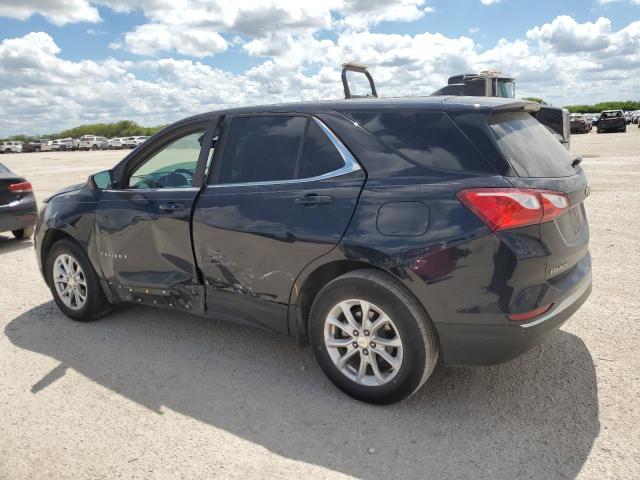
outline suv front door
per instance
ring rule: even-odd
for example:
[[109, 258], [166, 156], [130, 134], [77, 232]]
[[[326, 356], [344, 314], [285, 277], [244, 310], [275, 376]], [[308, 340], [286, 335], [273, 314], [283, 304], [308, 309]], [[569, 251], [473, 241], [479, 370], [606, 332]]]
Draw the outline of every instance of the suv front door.
[[193, 217], [193, 238], [196, 257], [205, 282], [208, 315], [260, 326], [287, 333], [287, 307], [295, 280], [306, 265], [335, 248], [347, 227], [355, 208], [365, 177], [365, 173], [332, 132], [320, 121], [310, 116], [287, 114], [256, 114], [227, 117], [224, 123], [220, 147], [215, 154], [213, 171], [205, 188], [198, 198]]
[[205, 120], [178, 127], [133, 154], [113, 187], [102, 191], [96, 208], [95, 229], [97, 252], [103, 274], [116, 298], [123, 300], [184, 309], [196, 313], [204, 313], [204, 298], [202, 286], [198, 279], [191, 241], [190, 218], [194, 202], [201, 188], [204, 173], [212, 148], [214, 121]]

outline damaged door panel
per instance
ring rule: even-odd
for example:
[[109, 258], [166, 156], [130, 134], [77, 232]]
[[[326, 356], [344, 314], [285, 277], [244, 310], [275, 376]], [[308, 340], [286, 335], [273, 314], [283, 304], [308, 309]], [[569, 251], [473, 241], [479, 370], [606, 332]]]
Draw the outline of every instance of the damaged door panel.
[[160, 145], [152, 145], [132, 159], [120, 184], [102, 192], [96, 208], [96, 243], [101, 269], [114, 296], [121, 300], [187, 310], [196, 313], [204, 313], [204, 288], [199, 278], [191, 244], [190, 218], [195, 200], [199, 192], [205, 165], [212, 149], [212, 129], [216, 126], [212, 120], [190, 125], [177, 131]]
[[321, 123], [304, 116], [280, 115], [253, 115], [225, 119], [221, 150], [216, 153], [214, 174], [198, 198], [193, 219], [193, 236], [196, 258], [205, 281], [207, 309], [213, 316], [221, 315], [287, 333], [286, 307], [297, 274], [310, 262], [334, 249], [345, 231], [355, 208], [366, 175], [347, 151], [340, 152]]

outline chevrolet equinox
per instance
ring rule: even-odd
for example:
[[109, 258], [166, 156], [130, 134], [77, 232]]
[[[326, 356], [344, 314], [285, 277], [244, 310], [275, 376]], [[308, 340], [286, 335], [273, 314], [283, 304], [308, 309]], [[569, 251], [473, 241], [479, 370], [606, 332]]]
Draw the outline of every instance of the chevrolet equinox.
[[581, 306], [591, 292], [591, 261], [588, 249], [589, 232], [583, 203], [590, 190], [580, 165], [531, 114], [539, 108], [536, 103], [501, 98], [429, 97], [392, 99], [368, 98], [231, 109], [199, 115], [177, 122], [147, 140], [112, 169], [91, 176], [87, 183], [66, 188], [44, 201], [34, 242], [41, 270], [59, 308], [71, 319], [88, 322], [107, 314], [114, 303], [131, 302], [266, 328], [308, 341], [321, 369], [337, 387], [357, 399], [379, 404], [396, 402], [416, 392], [430, 376], [439, 359], [444, 365], [483, 365], [503, 362], [525, 352], [555, 330]]

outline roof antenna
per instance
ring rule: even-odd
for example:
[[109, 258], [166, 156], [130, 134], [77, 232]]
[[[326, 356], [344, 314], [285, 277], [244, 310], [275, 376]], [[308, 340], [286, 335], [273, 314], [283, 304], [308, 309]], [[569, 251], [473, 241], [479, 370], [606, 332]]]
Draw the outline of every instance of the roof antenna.
[[[344, 89], [345, 99], [356, 98], [363, 98], [371, 96], [374, 97], [378, 97], [376, 88], [372, 77], [368, 70], [366, 65], [350, 62], [342, 64], [342, 72], [341, 76]], [[349, 85], [347, 78], [347, 71], [362, 73], [366, 76], [369, 82], [371, 90], [371, 95], [352, 95], [350, 90]]]

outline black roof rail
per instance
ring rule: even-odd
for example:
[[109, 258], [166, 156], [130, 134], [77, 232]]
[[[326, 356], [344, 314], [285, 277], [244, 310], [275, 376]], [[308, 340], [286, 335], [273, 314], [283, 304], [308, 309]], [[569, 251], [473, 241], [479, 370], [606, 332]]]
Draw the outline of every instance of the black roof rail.
[[[348, 62], [342, 65], [342, 72], [341, 76], [344, 89], [345, 99], [356, 98], [362, 98], [371, 96], [378, 97], [376, 88], [372, 77], [368, 70], [366, 65]], [[369, 82], [371, 90], [371, 95], [352, 95], [349, 86], [347, 78], [347, 71], [362, 73], [366, 76]]]

